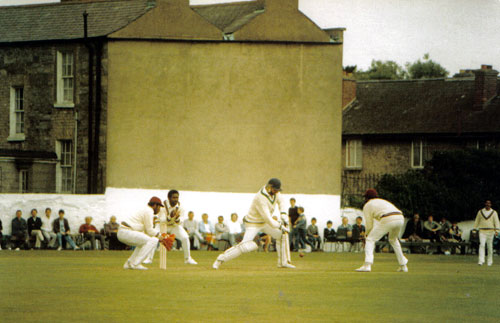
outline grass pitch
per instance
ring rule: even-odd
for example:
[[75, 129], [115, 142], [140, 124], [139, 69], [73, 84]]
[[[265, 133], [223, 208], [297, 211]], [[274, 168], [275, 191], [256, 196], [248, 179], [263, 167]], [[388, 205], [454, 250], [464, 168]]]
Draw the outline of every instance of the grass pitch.
[[311, 253], [300, 259], [295, 252], [291, 256], [298, 269], [277, 269], [275, 253], [250, 253], [224, 264], [217, 271], [210, 268], [219, 252], [195, 251], [191, 255], [199, 262], [198, 266], [184, 265], [182, 252], [169, 252], [167, 272], [159, 269], [158, 252], [149, 271], [125, 270], [121, 268], [131, 251], [11, 251], [1, 250], [0, 255], [0, 322], [7, 322], [256, 322], [452, 322], [498, 322], [500, 318], [500, 257], [495, 256], [496, 263], [491, 267], [477, 265], [477, 256], [449, 256], [409, 255], [409, 273], [398, 273], [394, 254], [376, 254], [372, 273], [359, 273], [352, 271], [363, 263], [363, 254]]

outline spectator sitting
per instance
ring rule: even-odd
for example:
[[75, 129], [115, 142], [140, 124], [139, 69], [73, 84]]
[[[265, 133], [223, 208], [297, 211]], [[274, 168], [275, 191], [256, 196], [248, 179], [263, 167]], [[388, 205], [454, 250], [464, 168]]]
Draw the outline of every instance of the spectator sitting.
[[1, 219], [0, 222], [0, 250], [2, 250], [3, 237], [2, 232], [3, 229]]
[[475, 250], [476, 254], [477, 254], [479, 250], [479, 230], [473, 229], [471, 229], [469, 237], [470, 247], [473, 253]]
[[304, 208], [302, 207], [298, 207], [298, 210], [299, 216], [296, 222], [297, 235], [297, 246], [299, 250], [301, 249], [305, 249], [306, 247], [306, 237], [307, 221], [304, 212]]
[[28, 238], [27, 233], [27, 224], [26, 220], [22, 218], [22, 211], [17, 209], [16, 213], [16, 217], [12, 221], [11, 226], [11, 240], [13, 243], [16, 251], [20, 251], [20, 247], [26, 246], [27, 238]]
[[231, 246], [233, 246], [240, 242], [242, 240], [244, 232], [243, 227], [238, 221], [238, 216], [236, 213], [232, 213], [231, 216], [231, 220], [228, 225], [229, 229], [229, 241]]
[[31, 212], [31, 217], [27, 220], [28, 234], [28, 239], [32, 236], [36, 236], [35, 249], [40, 249], [41, 245], [41, 242], [45, 240], [41, 231], [42, 223], [41, 219], [37, 216], [37, 209], [32, 209]]
[[[427, 238], [431, 240], [430, 241], [435, 243], [440, 241], [439, 233], [441, 229], [441, 225], [437, 222], [435, 222], [432, 215], [428, 215], [428, 220], [424, 222], [424, 227], [426, 234]], [[431, 249], [427, 252], [430, 254], [433, 254], [435, 250]], [[438, 247], [438, 251], [440, 250]]]
[[424, 227], [423, 222], [420, 218], [419, 214], [415, 213], [412, 220], [409, 220], [406, 225], [405, 232], [404, 230], [403, 238], [408, 240], [410, 242], [421, 242], [424, 237]]
[[333, 224], [331, 220], [327, 221], [327, 226], [324, 230], [324, 241], [327, 242], [335, 242], [336, 240], [336, 232], [334, 228], [333, 229]]
[[[448, 238], [449, 236], [448, 241], [451, 242], [457, 243], [462, 242], [462, 231], [458, 226], [456, 221], [453, 221], [450, 228], [449, 229]], [[464, 245], [461, 249], [461, 254], [465, 254], [465, 247]], [[452, 253], [455, 254], [458, 247], [452, 249]]]
[[57, 248], [58, 251], [62, 250], [62, 237], [64, 236], [66, 242], [68, 242], [73, 249], [76, 250], [80, 249], [74, 242], [70, 235], [70, 229], [68, 220], [64, 217], [65, 213], [63, 209], [59, 210], [59, 218], [54, 220], [53, 225], [54, 232], [56, 233], [59, 245], [58, 250]]
[[204, 241], [207, 245], [209, 250], [213, 249], [213, 247], [215, 240], [215, 230], [212, 224], [208, 219], [208, 214], [204, 213], [203, 215], [202, 213], [202, 219], [199, 223], [199, 224], [198, 228], [200, 233], [203, 237]]
[[117, 233], [119, 228], [119, 223], [115, 221], [117, 220], [116, 219], [115, 215], [110, 217], [110, 222], [104, 224], [104, 232], [109, 241], [109, 249], [112, 250], [124, 250], [126, 247], [126, 245], [119, 241], [117, 237]]
[[269, 245], [270, 245], [272, 240], [270, 235], [267, 234], [262, 232], [259, 232], [256, 236], [256, 238], [257, 242], [260, 248], [261, 245], [264, 252], [268, 252], [269, 250]]
[[92, 220], [92, 217], [88, 216], [86, 217], [85, 218], [85, 223], [81, 225], [79, 229], [79, 233], [83, 235], [85, 239], [90, 240], [92, 249], [97, 251], [96, 243], [96, 239], [100, 239], [101, 248], [102, 250], [106, 249], [105, 246], [105, 239], [104, 235], [101, 235], [95, 226], [91, 224]]
[[348, 222], [348, 218], [346, 217], [342, 217], [342, 224], [338, 226], [337, 231], [336, 237], [338, 242], [339, 242], [341, 247], [342, 247], [342, 251], [349, 251], [347, 246], [346, 242], [350, 242], [352, 237], [352, 227]]
[[189, 210], [188, 215], [188, 219], [184, 219], [183, 226], [184, 228], [188, 234], [190, 239], [193, 239], [193, 247], [196, 249], [200, 249], [200, 243], [203, 243], [203, 238], [198, 229], [198, 224], [194, 219], [194, 212]]
[[[499, 253], [500, 255], [500, 232], [497, 232], [494, 238], [493, 245], [494, 250], [496, 250], [498, 255]], [[1, 237], [1, 232], [0, 235]]]
[[321, 241], [321, 239], [319, 235], [319, 231], [317, 226], [316, 225], [317, 221], [315, 217], [311, 219], [311, 223], [307, 228], [307, 239], [312, 248], [313, 251], [316, 251], [320, 249]]
[[51, 218], [51, 208], [46, 208], [45, 211], [45, 216], [42, 218], [42, 222], [41, 231], [43, 235], [45, 240], [49, 242], [48, 243], [47, 247], [49, 248], [53, 248], [57, 237], [53, 230]]
[[[439, 241], [443, 242], [447, 242], [450, 238], [449, 231], [451, 227], [451, 223], [443, 216], [440, 221], [439, 224], [441, 225], [441, 229], [439, 231]], [[450, 248], [448, 247], [443, 247], [442, 250], [444, 254], [449, 255], [450, 253]]]
[[[218, 223], [215, 224], [215, 228], [216, 240], [221, 241], [227, 241], [228, 245], [229, 243], [229, 228], [224, 222], [224, 218], [222, 215], [218, 216]], [[218, 250], [223, 251], [222, 245], [220, 242], [218, 245]]]
[[365, 240], [365, 234], [366, 230], [364, 225], [362, 223], [362, 217], [358, 216], [356, 219], [356, 223], [353, 225], [352, 230], [352, 247], [353, 245], [352, 251], [357, 252], [361, 251], [363, 245]]

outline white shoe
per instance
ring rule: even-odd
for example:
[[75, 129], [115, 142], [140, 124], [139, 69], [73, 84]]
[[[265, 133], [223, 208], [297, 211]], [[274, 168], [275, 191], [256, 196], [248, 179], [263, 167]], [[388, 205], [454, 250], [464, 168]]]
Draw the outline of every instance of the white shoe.
[[16, 251], [20, 251], [20, 248], [19, 247], [14, 250]]
[[79, 250], [81, 249], [77, 246], [73, 249], [75, 250]]
[[485, 263], [479, 262], [478, 265], [481, 266]]
[[143, 266], [144, 265], [138, 264], [140, 265], [134, 265], [130, 264], [130, 268], [136, 270], [148, 270], [148, 268]]
[[190, 259], [189, 257], [186, 261], [185, 259], [185, 264], [197, 265], [198, 264], [194, 259], [190, 257]]
[[216, 269], [220, 269], [219, 268], [222, 263], [222, 261], [217, 258], [214, 263], [213, 262], [212, 268], [218, 270]]
[[396, 270], [399, 272], [408, 272], [408, 268], [407, 265], [403, 265], [401, 266]]
[[57, 249], [57, 251], [61, 251], [62, 249], [62, 247], [60, 245]]
[[127, 260], [123, 266], [124, 269], [131, 269], [131, 266], [128, 260]]
[[356, 269], [355, 270], [355, 271], [360, 272], [371, 272], [371, 266], [365, 265], [361, 266], [360, 268]]
[[492, 266], [492, 263], [488, 263], [487, 266]]
[[143, 261], [143, 264], [152, 264], [152, 261], [150, 260], [147, 260]]
[[287, 263], [283, 265], [278, 265], [278, 268], [289, 268], [293, 269], [297, 267], [295, 266], [290, 263]]

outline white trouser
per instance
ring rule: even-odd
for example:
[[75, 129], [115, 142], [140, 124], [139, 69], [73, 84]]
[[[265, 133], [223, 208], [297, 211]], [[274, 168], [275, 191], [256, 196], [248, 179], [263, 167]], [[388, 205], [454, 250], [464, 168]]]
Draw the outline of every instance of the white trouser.
[[200, 233], [198, 231], [194, 231], [188, 233], [189, 238], [193, 237], [193, 245], [196, 249], [200, 249], [200, 242], [201, 244], [204, 240]]
[[41, 231], [42, 230], [32, 230], [31, 232], [31, 236], [36, 236], [35, 248], [40, 248], [41, 246], [41, 241], [45, 240], [44, 239], [44, 237]]
[[373, 228], [369, 234], [366, 239], [365, 250], [365, 263], [373, 264], [374, 256], [375, 243], [388, 233], [389, 233], [389, 242], [394, 250], [394, 252], [400, 265], [405, 265], [409, 261], [404, 257], [401, 246], [398, 239], [400, 232], [404, 224], [404, 219], [402, 215], [393, 215], [382, 218], [380, 221], [375, 220]]
[[134, 246], [136, 247], [134, 251], [128, 260], [132, 266], [136, 266], [142, 263], [151, 252], [151, 251], [155, 249], [158, 243], [158, 238], [149, 236], [147, 234], [129, 229], [119, 228], [117, 235], [118, 240], [130, 246]]
[[479, 249], [479, 263], [482, 264], [485, 262], [485, 245], [487, 245], [488, 249], [488, 257], [487, 262], [490, 266], [493, 262], [493, 242], [495, 230], [480, 230], [479, 235], [480, 244]]
[[184, 254], [184, 259], [186, 260], [190, 258], [190, 243], [189, 236], [183, 227], [178, 225], [173, 225], [175, 226], [168, 226], [167, 233], [170, 234], [175, 234], [175, 238], [180, 240], [182, 245], [182, 247]]
[[48, 231], [46, 231], [42, 230], [42, 233], [45, 239], [49, 240], [48, 247], [53, 247], [55, 243], [57, 236], [54, 232]]

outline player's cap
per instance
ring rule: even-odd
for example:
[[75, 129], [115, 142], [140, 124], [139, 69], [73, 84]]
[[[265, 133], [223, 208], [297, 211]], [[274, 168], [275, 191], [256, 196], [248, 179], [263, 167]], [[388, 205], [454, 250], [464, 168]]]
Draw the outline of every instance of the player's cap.
[[376, 190], [374, 189], [369, 189], [364, 193], [364, 197], [370, 199], [377, 198], [378, 196], [378, 194]]
[[281, 190], [281, 181], [277, 178], [271, 178], [268, 182], [268, 184], [270, 184], [272, 188], [277, 190]]
[[155, 196], [153, 196], [150, 200], [148, 204], [148, 205], [153, 206], [151, 205], [157, 204], [163, 207], [164, 206], [159, 198]]

